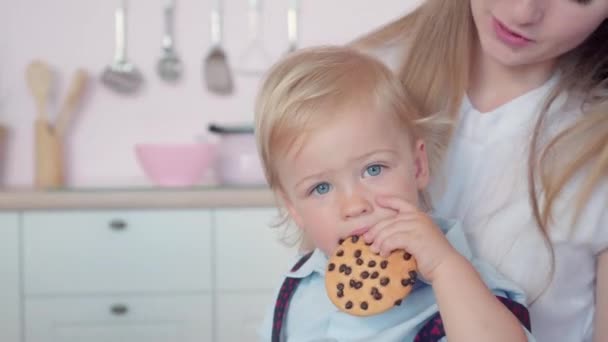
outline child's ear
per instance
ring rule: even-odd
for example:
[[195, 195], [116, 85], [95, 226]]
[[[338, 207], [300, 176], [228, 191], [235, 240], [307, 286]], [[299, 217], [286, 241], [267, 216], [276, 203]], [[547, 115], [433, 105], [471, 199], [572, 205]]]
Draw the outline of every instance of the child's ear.
[[301, 216], [299, 216], [292, 202], [282, 189], [278, 189], [280, 190], [277, 190], [277, 194], [287, 211], [290, 217], [300, 229], [304, 229], [303, 224], [303, 220], [302, 222]]
[[415, 176], [418, 189], [421, 190], [426, 188], [429, 182], [430, 178], [428, 159], [427, 155], [424, 141], [420, 139], [417, 139], [414, 145], [414, 156], [413, 154], [415, 169]]

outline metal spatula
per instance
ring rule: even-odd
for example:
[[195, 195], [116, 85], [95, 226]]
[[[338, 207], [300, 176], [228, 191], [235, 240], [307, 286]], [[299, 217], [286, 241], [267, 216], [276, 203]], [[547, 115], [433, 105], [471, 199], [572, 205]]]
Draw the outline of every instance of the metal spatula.
[[162, 55], [157, 64], [157, 72], [161, 79], [168, 82], [177, 82], [181, 77], [183, 70], [183, 65], [174, 47], [174, 22], [175, 0], [165, 0], [164, 12], [165, 26], [165, 32], [162, 41]]
[[113, 63], [108, 66], [102, 74], [101, 79], [102, 83], [111, 89], [119, 93], [126, 94], [131, 94], [138, 91], [143, 81], [142, 73], [131, 63], [127, 60], [126, 53], [126, 0], [121, 0], [119, 5], [115, 12], [115, 28], [116, 40], [115, 55]]
[[298, 47], [298, 30], [299, 8], [299, 0], [290, 0], [287, 15], [288, 39], [288, 53], [295, 51]]
[[231, 70], [228, 61], [227, 57], [221, 45], [222, 35], [222, 29], [221, 0], [213, 0], [212, 5], [211, 16], [210, 20], [211, 24], [211, 40], [212, 46], [210, 51], [203, 62], [203, 77], [209, 91], [221, 95], [228, 95], [232, 93], [234, 88]]
[[263, 0], [249, 0], [249, 27], [250, 39], [248, 45], [240, 56], [236, 69], [239, 74], [246, 76], [251, 76], [258, 77], [266, 72], [272, 64], [272, 59], [266, 47], [265, 49], [262, 29], [263, 23], [262, 17], [263, 11]]

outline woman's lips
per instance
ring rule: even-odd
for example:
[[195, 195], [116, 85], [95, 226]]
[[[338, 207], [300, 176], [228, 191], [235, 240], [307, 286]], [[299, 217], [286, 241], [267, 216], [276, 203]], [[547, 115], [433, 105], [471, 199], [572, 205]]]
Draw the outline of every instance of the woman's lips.
[[514, 47], [523, 47], [533, 42], [533, 40], [527, 37], [517, 33], [513, 31], [497, 19], [493, 17], [493, 27], [496, 35], [499, 40], [508, 45]]

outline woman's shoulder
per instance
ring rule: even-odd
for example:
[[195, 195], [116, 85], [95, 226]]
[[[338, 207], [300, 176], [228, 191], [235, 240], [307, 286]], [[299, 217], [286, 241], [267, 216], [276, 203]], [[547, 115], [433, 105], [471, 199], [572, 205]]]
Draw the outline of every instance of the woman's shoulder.
[[[590, 246], [595, 253], [608, 247], [608, 192], [608, 175], [597, 175], [598, 180], [592, 187], [589, 182], [593, 179], [598, 169], [593, 167], [599, 160], [592, 160], [577, 170], [563, 187], [556, 201], [552, 212], [554, 217], [553, 223], [556, 240], [570, 240], [575, 243]], [[561, 175], [578, 156], [583, 154], [587, 147], [584, 142], [583, 135], [570, 135], [570, 138], [561, 140], [556, 143], [554, 139], [571, 129], [585, 119], [585, 108], [583, 97], [572, 93], [561, 95], [561, 99], [549, 114], [546, 133], [542, 138], [543, 148], [552, 144], [553, 148], [548, 155], [552, 158], [546, 160], [545, 168], [549, 169], [554, 175]], [[583, 203], [580, 207], [577, 203]]]
[[[585, 188], [590, 175], [587, 169], [583, 169], [577, 173], [569, 183], [565, 187], [553, 210], [555, 217], [552, 230], [552, 236], [555, 241], [563, 241], [567, 240], [572, 243], [590, 248], [594, 255], [608, 248], [608, 178], [603, 179], [589, 192], [585, 194]], [[581, 201], [584, 201], [580, 209], [575, 204]]]

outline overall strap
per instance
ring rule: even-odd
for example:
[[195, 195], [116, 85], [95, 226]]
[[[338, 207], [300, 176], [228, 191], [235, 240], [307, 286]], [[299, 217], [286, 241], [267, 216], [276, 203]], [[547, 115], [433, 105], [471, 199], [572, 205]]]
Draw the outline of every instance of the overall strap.
[[[275, 304], [273, 319], [272, 334], [272, 342], [280, 342], [282, 329], [285, 317], [289, 304], [291, 298], [302, 278], [292, 278], [286, 277], [279, 291]], [[309, 259], [312, 254], [312, 251], [302, 257], [292, 268], [290, 272], [295, 272]]]
[[[445, 337], [445, 333], [442, 319], [439, 313], [437, 313], [425, 324], [415, 337], [414, 342], [436, 342]], [[525, 306], [517, 302], [507, 298], [499, 296], [496, 296], [519, 320], [522, 325], [531, 332], [531, 324], [528, 310]]]

